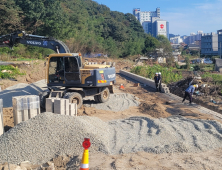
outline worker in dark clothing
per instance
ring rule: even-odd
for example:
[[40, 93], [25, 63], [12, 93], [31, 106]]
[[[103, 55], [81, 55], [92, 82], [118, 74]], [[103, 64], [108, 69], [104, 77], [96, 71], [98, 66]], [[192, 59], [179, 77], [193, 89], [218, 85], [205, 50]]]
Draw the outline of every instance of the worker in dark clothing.
[[195, 88], [199, 88], [198, 87], [197, 83], [196, 85], [191, 85], [185, 90], [185, 94], [184, 98], [182, 102], [184, 102], [187, 96], [189, 97], [190, 105], [192, 102], [192, 96], [195, 90]]
[[159, 81], [159, 90], [161, 93], [161, 87], [162, 79], [161, 72], [158, 73]]
[[156, 73], [154, 79], [156, 87], [156, 90], [159, 91], [159, 78], [158, 73]]

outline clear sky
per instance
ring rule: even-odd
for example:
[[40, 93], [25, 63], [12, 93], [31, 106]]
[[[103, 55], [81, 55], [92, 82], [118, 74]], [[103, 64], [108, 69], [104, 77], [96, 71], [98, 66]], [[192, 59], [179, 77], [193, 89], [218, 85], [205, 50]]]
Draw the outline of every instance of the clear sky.
[[169, 22], [170, 28], [169, 33], [183, 35], [190, 35], [191, 32], [197, 33], [198, 29], [206, 33], [216, 32], [217, 30], [222, 29], [222, 0], [95, 0], [95, 1], [108, 7], [113, 11], [117, 11], [125, 13], [132, 13], [133, 8], [139, 8], [143, 11], [155, 11], [157, 7], [160, 7], [160, 18]]

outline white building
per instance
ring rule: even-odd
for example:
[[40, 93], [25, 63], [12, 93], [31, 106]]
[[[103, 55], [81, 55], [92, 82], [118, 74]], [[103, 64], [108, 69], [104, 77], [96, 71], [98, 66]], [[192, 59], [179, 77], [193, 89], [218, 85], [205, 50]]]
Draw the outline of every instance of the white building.
[[169, 38], [169, 23], [167, 21], [160, 19], [160, 8], [156, 8], [156, 11], [143, 11], [145, 12], [140, 11], [140, 8], [135, 8], [133, 11], [134, 16], [138, 19], [143, 27], [145, 33], [150, 34], [155, 37], [159, 35], [163, 35]]
[[156, 17], [160, 18], [160, 8], [156, 8], [156, 11], [143, 11], [145, 12], [140, 11], [140, 8], [135, 8], [133, 11], [134, 16], [140, 21], [140, 22], [142, 26], [143, 22], [147, 21], [151, 21], [152, 17]]
[[175, 36], [177, 37], [170, 38], [170, 42], [173, 44], [179, 44], [183, 42], [183, 39], [179, 36]]
[[218, 55], [218, 34], [216, 34], [212, 32], [211, 34], [207, 33], [209, 34], [203, 34], [201, 38], [201, 54], [204, 55], [209, 55], [211, 56]]

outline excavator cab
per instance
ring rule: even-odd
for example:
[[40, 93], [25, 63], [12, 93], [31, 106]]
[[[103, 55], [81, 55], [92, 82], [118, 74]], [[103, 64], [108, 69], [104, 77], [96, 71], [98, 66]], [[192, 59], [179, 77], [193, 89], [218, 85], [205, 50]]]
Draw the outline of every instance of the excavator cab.
[[48, 66], [48, 84], [52, 86], [68, 86], [72, 84], [74, 85], [79, 84], [81, 84], [79, 57], [77, 56], [68, 54], [68, 56], [64, 56], [64, 54], [61, 55], [63, 56], [57, 54], [53, 54], [49, 56]]

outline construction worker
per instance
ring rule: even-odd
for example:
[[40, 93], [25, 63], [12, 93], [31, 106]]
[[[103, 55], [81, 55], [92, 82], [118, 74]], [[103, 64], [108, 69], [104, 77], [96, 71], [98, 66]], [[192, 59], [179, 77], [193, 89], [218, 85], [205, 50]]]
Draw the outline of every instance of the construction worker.
[[196, 87], [197, 90], [198, 86], [197, 84], [195, 85], [190, 85], [185, 91], [185, 95], [183, 100], [182, 103], [184, 102], [187, 96], [189, 97], [189, 101], [191, 102], [189, 102], [191, 105], [192, 101], [192, 97]]
[[156, 87], [156, 91], [159, 91], [159, 77], [157, 71], [154, 78], [154, 79]]
[[161, 92], [161, 87], [162, 79], [161, 72], [158, 73], [159, 81], [159, 92]]

